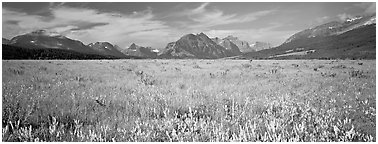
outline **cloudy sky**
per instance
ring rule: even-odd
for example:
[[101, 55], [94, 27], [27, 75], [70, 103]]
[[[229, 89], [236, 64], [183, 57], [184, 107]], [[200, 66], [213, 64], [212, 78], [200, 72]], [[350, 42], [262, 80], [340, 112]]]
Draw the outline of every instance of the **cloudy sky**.
[[189, 33], [198, 33], [203, 32], [210, 37], [218, 37], [222, 38], [231, 35], [238, 37], [242, 40], [250, 42], [261, 41], [270, 43], [274, 46], [280, 45], [286, 39], [295, 33], [300, 31], [317, 25], [336, 20], [343, 20], [354, 16], [375, 13], [376, 7], [375, 3], [286, 3], [266, 3], [250, 2], [222, 3], [218, 2], [208, 3], [187, 2], [183, 3], [146, 2], [140, 3], [123, 2], [109, 3], [96, 3], [92, 2], [82, 3], [19, 3], [2, 2], [2, 37], [9, 39], [17, 35], [28, 33], [35, 30], [44, 29], [57, 32], [70, 38], [80, 40], [86, 44], [99, 41], [107, 41], [120, 46], [125, 49], [132, 43], [144, 46], [150, 46], [154, 48], [164, 48], [167, 43], [178, 40], [182, 36]]

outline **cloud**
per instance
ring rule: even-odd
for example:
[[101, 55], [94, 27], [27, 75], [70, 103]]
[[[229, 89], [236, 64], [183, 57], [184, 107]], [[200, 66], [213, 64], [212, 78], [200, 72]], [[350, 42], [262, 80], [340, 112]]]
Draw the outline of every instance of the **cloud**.
[[364, 13], [367, 14], [372, 14], [376, 13], [376, 3], [374, 2], [371, 3], [367, 2], [364, 2], [354, 5], [357, 6], [363, 9], [364, 9]]
[[136, 12], [132, 14], [128, 15], [112, 12], [101, 12], [95, 9], [66, 7], [59, 5], [59, 7], [50, 8], [51, 15], [50, 17], [46, 17], [38, 15], [33, 15], [21, 12], [14, 11], [3, 8], [3, 37], [10, 37], [40, 29], [45, 29], [57, 32], [71, 38], [79, 40], [87, 44], [91, 42], [102, 41], [108, 41], [112, 43], [117, 44], [124, 48], [133, 42], [143, 42], [147, 44], [145, 41], [154, 40], [154, 41], [145, 46], [165, 45], [168, 41], [156, 41], [156, 37], [166, 36], [170, 31], [168, 25], [167, 27], [163, 21], [153, 20], [154, 16], [150, 8], [144, 11]]
[[184, 16], [188, 17], [190, 21], [186, 21], [183, 23], [186, 27], [193, 28], [207, 28], [220, 25], [224, 25], [237, 23], [241, 23], [248, 22], [256, 20], [260, 17], [265, 16], [274, 12], [276, 11], [274, 10], [269, 10], [259, 11], [242, 15], [232, 14], [224, 14], [224, 12], [218, 9], [210, 9], [206, 8], [208, 7], [210, 3], [204, 3], [199, 6], [199, 7], [192, 9], [186, 9], [181, 12], [174, 15], [178, 17]]
[[294, 30], [275, 30], [278, 28], [282, 26], [282, 24], [278, 23], [271, 23], [267, 25], [267, 27], [255, 29], [240, 29], [220, 30], [213, 30], [205, 31], [206, 35], [207, 33], [209, 37], [216, 37], [223, 38], [229, 35], [237, 36], [240, 40], [244, 40], [250, 43], [258, 41], [267, 42], [271, 43], [273, 47], [274, 46], [277, 46], [281, 44], [288, 38], [297, 32], [299, 31]]
[[50, 8], [63, 6], [65, 3], [66, 2], [49, 2], [49, 6]]
[[275, 23], [267, 24], [267, 27], [256, 29], [214, 29], [214, 26], [250, 22], [275, 12], [275, 10], [268, 10], [242, 14], [226, 14], [222, 11], [214, 7], [210, 7], [211, 3], [204, 3], [195, 8], [183, 10], [180, 12], [173, 12], [174, 16], [184, 18], [182, 19], [175, 19], [168, 24], [168, 23], [158, 19], [153, 13], [151, 8], [141, 11], [136, 11], [131, 14], [125, 14], [114, 12], [102, 12], [96, 9], [84, 8], [79, 8], [69, 7], [62, 4], [51, 4], [48, 16], [35, 15], [3, 8], [3, 37], [8, 38], [40, 29], [45, 29], [57, 32], [70, 38], [79, 40], [87, 44], [99, 41], [107, 41], [113, 44], [117, 44], [123, 48], [127, 48], [132, 43], [145, 46], [150, 46], [156, 48], [164, 48], [167, 43], [178, 40], [182, 36], [189, 33], [196, 33], [203, 32], [207, 34], [211, 37], [217, 36], [222, 38], [231, 35], [237, 36], [241, 39], [251, 42], [256, 41], [262, 41], [269, 42], [275, 45], [281, 44], [284, 40], [295, 32], [289, 31], [274, 30], [282, 25]]
[[330, 17], [328, 16], [324, 16], [322, 17], [316, 18], [315, 20], [317, 24], [322, 23], [323, 23], [330, 20]]
[[45, 19], [41, 16], [35, 15], [29, 15], [25, 13], [21, 12], [13, 11], [3, 8], [2, 11], [2, 19], [3, 27], [2, 25], [3, 33], [3, 37], [8, 38], [10, 38], [16, 35], [22, 34], [28, 32], [30, 32], [30, 29], [37, 29], [41, 28], [41, 22]]
[[77, 29], [78, 27], [79, 26], [67, 25], [69, 26], [56, 27], [49, 29], [52, 31], [59, 33], [61, 33], [69, 31], [73, 29]]
[[340, 14], [336, 16], [340, 19], [338, 20], [344, 21], [350, 18], [353, 18], [354, 16], [349, 14], [343, 13], [344, 14]]

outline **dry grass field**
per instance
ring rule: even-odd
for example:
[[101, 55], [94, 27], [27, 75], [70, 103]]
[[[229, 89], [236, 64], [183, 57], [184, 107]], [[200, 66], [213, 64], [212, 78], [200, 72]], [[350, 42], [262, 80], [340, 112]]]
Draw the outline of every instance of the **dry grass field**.
[[376, 60], [255, 60], [251, 62], [246, 60], [105, 60], [81, 61], [69, 60], [65, 61], [53, 60], [40, 61], [34, 60], [7, 61], [2, 60], [2, 141], [143, 141], [199, 141], [203, 142], [248, 141], [376, 141]]

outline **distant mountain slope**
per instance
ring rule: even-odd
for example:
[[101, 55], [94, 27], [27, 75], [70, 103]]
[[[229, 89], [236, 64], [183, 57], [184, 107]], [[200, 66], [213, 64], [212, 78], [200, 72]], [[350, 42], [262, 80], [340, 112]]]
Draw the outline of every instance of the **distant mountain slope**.
[[285, 41], [285, 43], [288, 43], [299, 39], [303, 39], [317, 37], [322, 37], [334, 35], [338, 35], [363, 26], [369, 25], [375, 23], [376, 18], [375, 13], [374, 15], [364, 16], [365, 17], [360, 16], [348, 19], [347, 20], [343, 22], [335, 21], [320, 25], [313, 28], [310, 28], [297, 33], [292, 36]]
[[253, 53], [248, 53], [243, 55], [242, 58], [261, 58], [265, 59], [269, 58], [278, 59], [290, 59], [294, 58], [309, 59], [317, 58], [316, 59], [342, 58], [361, 59], [375, 59], [376, 39], [376, 33], [375, 35], [376, 27], [375, 14], [371, 15], [365, 16], [360, 16], [348, 19], [343, 22], [331, 22], [298, 32], [289, 38], [281, 45], [272, 49], [264, 50]]
[[[2, 44], [2, 59], [6, 60], [11, 59], [64, 59], [62, 60], [69, 59], [76, 59], [80, 60], [85, 59], [117, 59], [120, 57], [108, 56], [101, 55], [95, 54], [90, 54], [82, 53], [70, 50], [61, 49], [41, 48], [36, 48], [36, 47], [31, 49], [29, 48], [24, 48], [10, 45]], [[138, 59], [138, 57], [125, 57], [127, 58], [131, 58]]]
[[[319, 36], [307, 38], [293, 39], [277, 47], [270, 49], [245, 54], [240, 58], [255, 59], [266, 59], [270, 58], [277, 59], [297, 59], [295, 58], [304, 59], [335, 59], [339, 58], [343, 59], [347, 58], [354, 59], [375, 59], [376, 47], [376, 23], [367, 25], [361, 26], [338, 35]], [[298, 55], [299, 51], [305, 51], [306, 53]], [[288, 53], [294, 53], [291, 55]]]
[[240, 51], [241, 52], [245, 53], [246, 52], [250, 52], [255, 50], [251, 49], [251, 48], [248, 42], [246, 41], [239, 40], [238, 37], [235, 37], [230, 35], [224, 38], [223, 39], [223, 40], [227, 40], [231, 42], [237, 46]]
[[[66, 54], [70, 53], [74, 54], [76, 58], [85, 58], [87, 54], [90, 58], [100, 56], [99, 58], [133, 58], [136, 56], [127, 56], [120, 52], [118, 46], [114, 46], [108, 42], [100, 42], [92, 43], [85, 45], [81, 42], [77, 40], [73, 40], [57, 33], [44, 30], [38, 30], [26, 34], [17, 36], [11, 39], [9, 42], [4, 38], [2, 43], [8, 45], [8, 50], [12, 46], [17, 48], [21, 51], [29, 52], [38, 52], [34, 55], [39, 55], [42, 53], [48, 55], [42, 55], [50, 58], [52, 54], [54, 58], [57, 57], [60, 59], [68, 59], [71, 57]], [[9, 54], [13, 55], [16, 54], [9, 50]], [[56, 54], [59, 52], [63, 52], [63, 55]], [[26, 49], [39, 49], [37, 50], [24, 50]], [[66, 58], [61, 56], [69, 56]], [[32, 53], [27, 55], [33, 55]], [[24, 55], [23, 53], [19, 55]], [[12, 57], [17, 57], [16, 55]], [[46, 49], [48, 50], [41, 50]]]
[[104, 55], [108, 55], [123, 58], [121, 57], [126, 57], [126, 55], [125, 55], [116, 49], [113, 45], [108, 42], [97, 42], [95, 43], [91, 43], [87, 45], [87, 46], [100, 53]]
[[19, 46], [19, 47], [28, 48], [44, 48], [59, 49], [70, 50], [82, 53], [91, 54], [101, 54], [86, 46], [81, 42], [76, 40], [73, 40], [61, 35], [44, 30], [39, 30], [23, 35], [17, 36], [11, 39], [10, 45]]
[[159, 58], [193, 58], [210, 59], [221, 58], [235, 55], [228, 51], [223, 47], [217, 44], [206, 35], [203, 33], [201, 33], [196, 35], [192, 34], [188, 34], [180, 38], [178, 41], [169, 43], [163, 51], [159, 54]]
[[237, 45], [236, 45], [228, 39], [220, 39], [218, 37], [210, 39], [212, 40], [217, 44], [223, 47], [230, 53], [233, 55], [240, 55], [241, 53], [241, 52]]
[[3, 38], [2, 39], [2, 44], [9, 44], [10, 42], [10, 40]]
[[157, 56], [158, 50], [153, 49], [149, 47], [145, 47], [139, 46], [134, 43], [132, 44], [131, 44], [129, 48], [124, 50], [122, 50], [122, 53], [126, 55], [132, 56], [136, 56], [144, 58], [156, 58]]
[[[250, 44], [246, 41], [239, 40], [238, 38], [230, 35], [222, 39], [218, 38], [219, 37], [212, 38], [213, 41], [218, 44], [224, 47], [236, 55], [238, 55], [242, 53], [246, 53], [258, 51], [260, 50], [272, 48], [270, 44], [265, 42], [257, 42]], [[237, 46], [238, 50], [236, 48]], [[230, 44], [231, 43], [233, 44]]]
[[124, 49], [117, 45], [114, 45], [113, 47], [118, 50], [118, 51], [122, 53], [122, 52]]
[[[265, 50], [263, 49], [268, 49], [272, 48], [270, 44], [265, 42], [258, 42], [257, 40], [257, 42], [250, 44], [251, 49], [256, 51]], [[248, 52], [253, 52], [251, 51], [245, 51]]]

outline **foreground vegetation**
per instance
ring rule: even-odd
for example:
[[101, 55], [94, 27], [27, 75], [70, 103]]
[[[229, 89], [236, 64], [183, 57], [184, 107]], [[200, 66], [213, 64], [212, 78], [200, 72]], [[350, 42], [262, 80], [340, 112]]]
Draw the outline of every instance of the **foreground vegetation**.
[[376, 80], [375, 61], [323, 60], [251, 61], [241, 60], [104, 60], [82, 61], [2, 61], [2, 141], [214, 141], [218, 142], [231, 141], [376, 141]]

